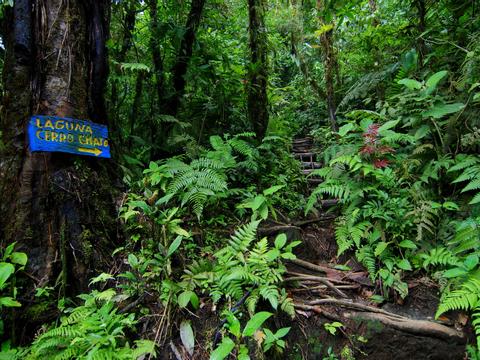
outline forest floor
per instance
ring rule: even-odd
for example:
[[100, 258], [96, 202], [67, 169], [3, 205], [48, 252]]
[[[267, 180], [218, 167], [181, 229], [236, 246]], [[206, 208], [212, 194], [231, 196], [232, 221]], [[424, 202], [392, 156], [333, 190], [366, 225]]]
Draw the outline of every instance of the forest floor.
[[[337, 256], [337, 247], [334, 234], [335, 213], [328, 209], [336, 202], [332, 199], [323, 202], [323, 209], [308, 217], [288, 222], [269, 222], [260, 229], [260, 235], [273, 236], [284, 231], [290, 240], [301, 240], [302, 244], [295, 249], [297, 260], [293, 260], [287, 265], [288, 271], [285, 277], [285, 287], [295, 302], [296, 314], [294, 321], [286, 315], [281, 315], [272, 320], [275, 328], [291, 327], [285, 351], [274, 358], [281, 359], [324, 359], [425, 360], [460, 360], [465, 358], [465, 343], [474, 336], [467, 325], [468, 316], [458, 312], [434, 321], [434, 316], [439, 300], [439, 286], [420, 272], [407, 279], [409, 294], [405, 299], [389, 294], [383, 295], [391, 300], [378, 303], [372, 301], [371, 296], [379, 291], [379, 285], [371, 281], [366, 270], [356, 261], [353, 253]], [[218, 331], [219, 317], [217, 309], [206, 301], [198, 313], [190, 317], [199, 346], [191, 358], [184, 352], [179, 335], [166, 343], [161, 359], [209, 359], [209, 346]], [[295, 157], [303, 164], [303, 172], [312, 187], [321, 180], [308, 175], [320, 165], [314, 157], [309, 139], [303, 139], [297, 142]], [[173, 330], [173, 334], [180, 332]]]

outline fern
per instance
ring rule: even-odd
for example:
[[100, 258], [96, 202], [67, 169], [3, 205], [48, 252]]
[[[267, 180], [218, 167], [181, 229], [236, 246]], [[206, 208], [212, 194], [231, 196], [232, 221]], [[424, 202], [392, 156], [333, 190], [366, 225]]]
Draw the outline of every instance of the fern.
[[[256, 232], [260, 221], [254, 221], [240, 227], [230, 238], [227, 245], [215, 253], [216, 263], [213, 270], [213, 277], [206, 280], [208, 285], [203, 287], [210, 287], [210, 294], [215, 303], [223, 297], [237, 301], [250, 290], [250, 294], [246, 300], [247, 309], [253, 313], [260, 298], [266, 299], [275, 310], [281, 304], [287, 301], [280, 291], [279, 286], [282, 282], [286, 268], [281, 262], [281, 258], [295, 258], [291, 251], [295, 243], [286, 246], [286, 235], [279, 235], [282, 239], [275, 241], [275, 247], [270, 247], [267, 238], [256, 240]], [[290, 311], [289, 305], [285, 303], [284, 308]], [[190, 269], [188, 274], [193, 274]]]
[[465, 310], [465, 311], [477, 309], [479, 305], [480, 291], [480, 273], [477, 271], [469, 276], [460, 286], [458, 289], [448, 292], [442, 296], [438, 309], [436, 313], [436, 318], [448, 311], [455, 310]]
[[102, 292], [95, 291], [90, 294], [84, 294], [80, 297], [86, 302], [82, 305], [73, 309], [70, 315], [62, 318], [59, 325], [54, 327], [37, 337], [28, 351], [27, 360], [53, 359], [57, 360], [90, 359], [106, 359], [121, 360], [134, 359], [147, 354], [155, 355], [154, 343], [146, 340], [138, 341], [135, 348], [130, 347], [125, 336], [125, 329], [132, 328], [135, 323], [134, 314], [118, 314], [114, 303], [108, 300], [104, 300], [111, 291], [107, 290]]
[[448, 265], [455, 266], [459, 265], [460, 261], [458, 257], [451, 251], [444, 247], [438, 247], [431, 250], [427, 253], [420, 254], [420, 257], [423, 261], [422, 266], [427, 269], [431, 266], [440, 266], [444, 267]]
[[452, 182], [455, 183], [468, 182], [466, 186], [464, 186], [461, 192], [475, 191], [476, 192], [469, 204], [476, 204], [480, 202], [480, 192], [477, 191], [480, 189], [480, 158], [476, 156], [470, 155], [459, 155], [454, 166], [449, 169], [449, 172], [456, 172], [461, 171], [461, 174]]

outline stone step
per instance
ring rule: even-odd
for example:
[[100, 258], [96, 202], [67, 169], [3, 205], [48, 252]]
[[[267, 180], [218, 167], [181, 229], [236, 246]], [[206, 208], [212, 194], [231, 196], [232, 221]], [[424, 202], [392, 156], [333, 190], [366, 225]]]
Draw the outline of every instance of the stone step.
[[302, 162], [301, 164], [304, 169], [318, 169], [322, 168], [322, 163], [318, 162]]
[[313, 138], [309, 137], [305, 137], [307, 138], [299, 138], [293, 139], [292, 143], [295, 144], [314, 143], [313, 142]]
[[312, 185], [317, 185], [323, 183], [324, 180], [320, 178], [307, 178], [307, 182]]
[[316, 153], [310, 152], [294, 152], [294, 156], [297, 157], [315, 157], [316, 155]]
[[312, 173], [315, 169], [303, 169], [302, 172], [304, 175], [308, 175]]
[[298, 146], [293, 148], [293, 152], [310, 152], [312, 151], [312, 147], [310, 146]]

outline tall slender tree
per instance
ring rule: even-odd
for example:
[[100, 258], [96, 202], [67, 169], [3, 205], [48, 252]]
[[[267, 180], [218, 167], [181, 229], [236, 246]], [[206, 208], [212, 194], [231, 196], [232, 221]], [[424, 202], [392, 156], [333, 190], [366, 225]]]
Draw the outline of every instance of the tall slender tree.
[[248, 118], [255, 132], [258, 139], [262, 139], [265, 135], [268, 125], [269, 117], [268, 106], [267, 87], [268, 81], [267, 34], [265, 26], [265, 20], [266, 0], [248, 0], [249, 26], [249, 34], [250, 62], [248, 70], [247, 95]]
[[336, 56], [333, 41], [333, 24], [327, 24], [325, 20], [325, 15], [328, 10], [325, 3], [325, 0], [317, 0], [318, 21], [321, 27], [324, 27], [320, 35], [320, 42], [324, 60], [325, 83], [326, 89], [326, 96], [329, 118], [331, 125], [333, 131], [338, 131], [338, 126], [336, 116], [335, 87], [334, 82], [335, 73], [337, 66]]

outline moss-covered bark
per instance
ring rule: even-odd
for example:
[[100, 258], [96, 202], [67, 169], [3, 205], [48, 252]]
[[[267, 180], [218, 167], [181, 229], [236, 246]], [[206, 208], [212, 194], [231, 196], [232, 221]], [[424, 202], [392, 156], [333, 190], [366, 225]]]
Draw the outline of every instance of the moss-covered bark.
[[5, 93], [0, 127], [6, 145], [0, 156], [0, 233], [5, 243], [17, 242], [19, 248], [29, 255], [28, 276], [29, 282], [24, 284], [24, 291], [31, 290], [24, 297], [32, 296], [34, 287], [53, 285], [57, 279], [62, 279], [62, 292], [75, 293], [83, 290], [87, 287], [89, 276], [109, 258], [108, 249], [113, 240], [111, 230], [115, 227], [111, 182], [104, 169], [107, 160], [88, 159], [60, 153], [29, 153], [25, 131], [30, 115], [42, 114], [85, 119], [89, 118], [99, 122], [106, 121], [103, 103], [103, 92], [107, 75], [105, 41], [108, 17], [107, 10], [108, 1], [55, 0], [27, 1], [16, 1], [14, 7], [7, 15], [4, 32], [7, 57], [4, 70], [4, 81]]

